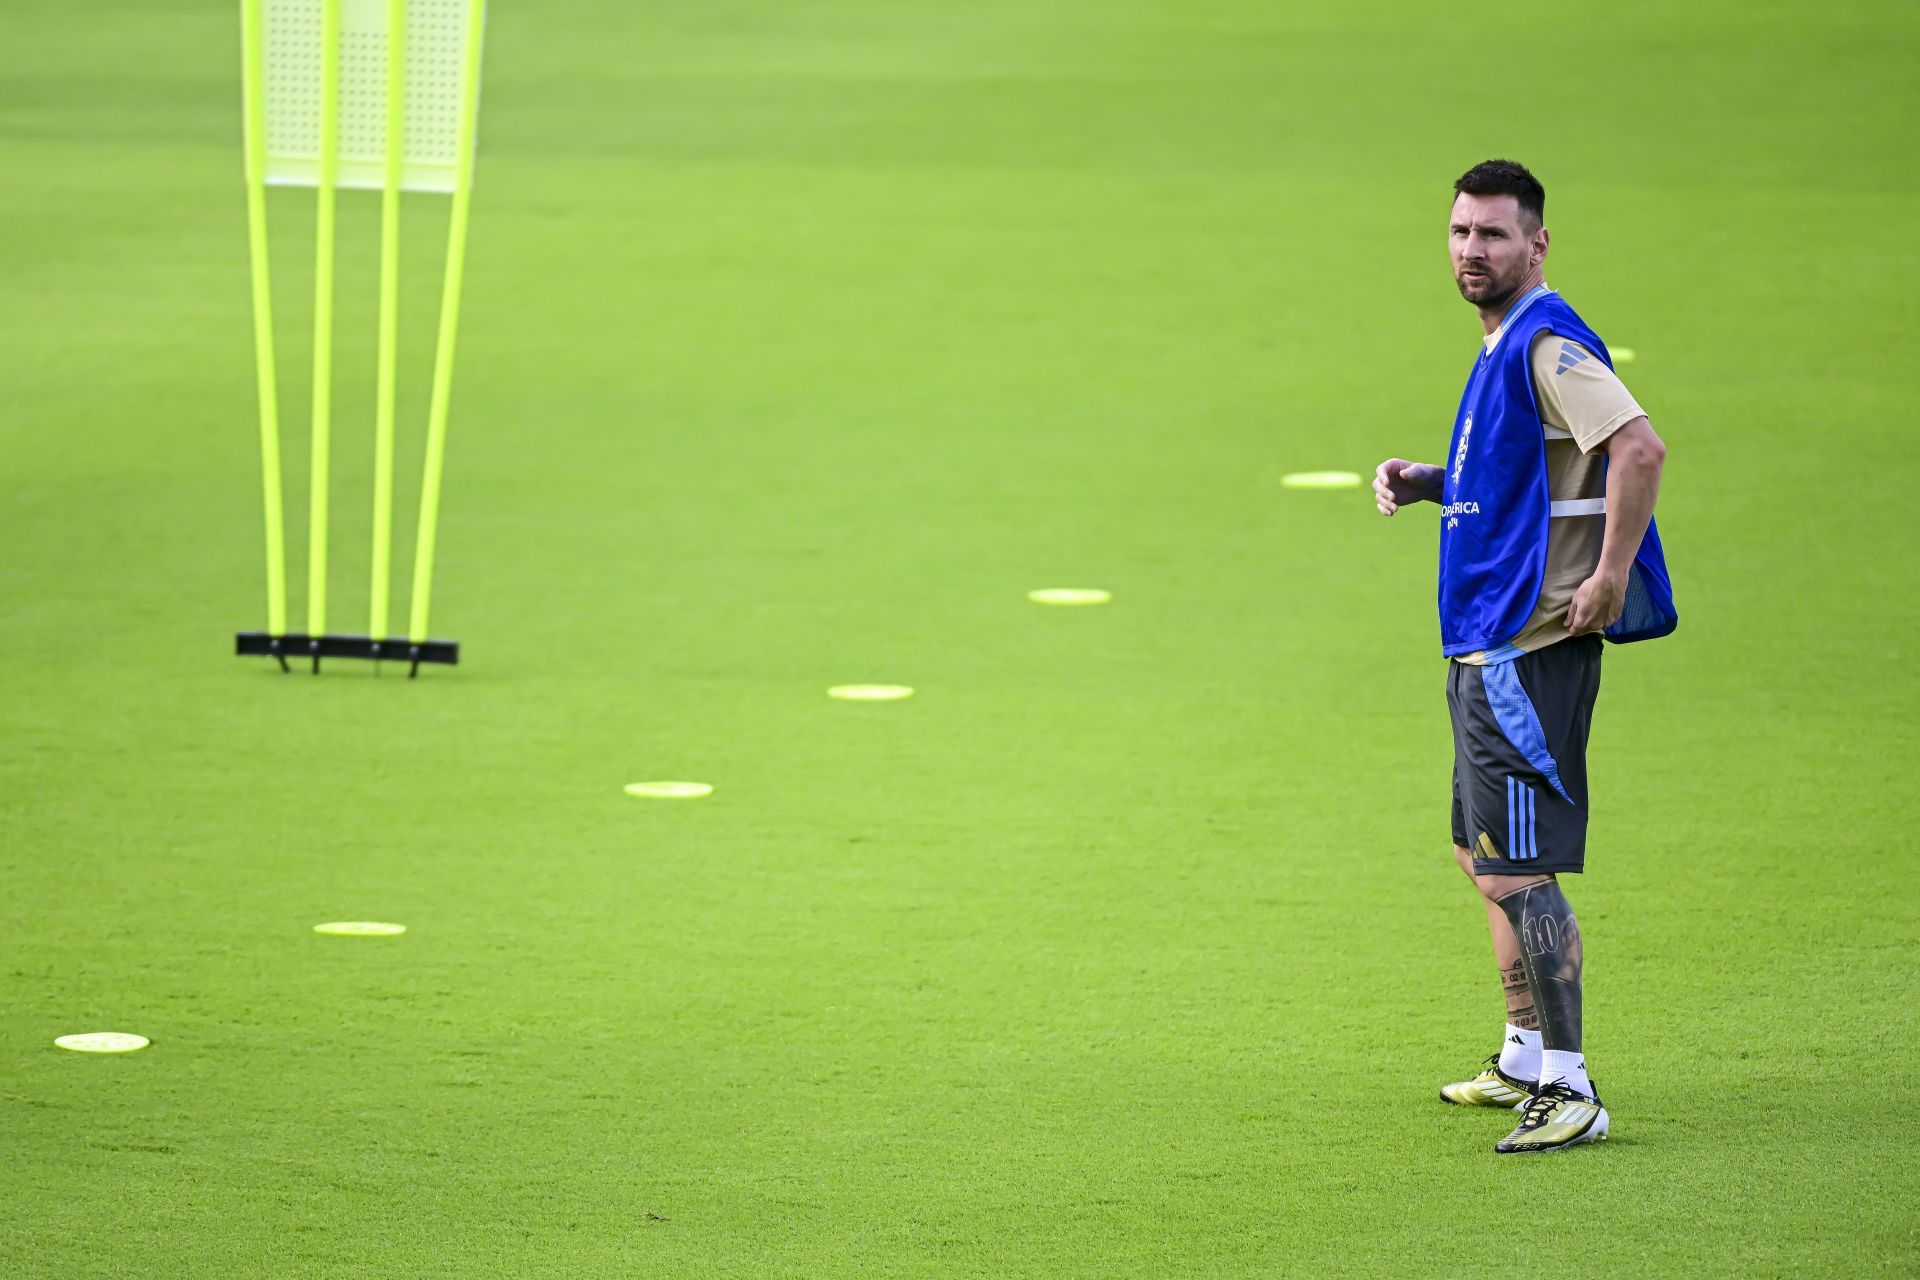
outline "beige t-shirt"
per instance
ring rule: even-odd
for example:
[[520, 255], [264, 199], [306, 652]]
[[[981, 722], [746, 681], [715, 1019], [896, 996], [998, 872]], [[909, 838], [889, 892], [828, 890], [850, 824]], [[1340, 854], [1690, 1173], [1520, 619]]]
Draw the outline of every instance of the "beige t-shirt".
[[[1550, 501], [1605, 498], [1605, 456], [1596, 451], [1614, 432], [1645, 413], [1613, 371], [1579, 343], [1544, 330], [1535, 337], [1529, 354], [1533, 385], [1545, 437], [1545, 455]], [[1541, 592], [1534, 611], [1510, 643], [1521, 650], [1534, 651], [1571, 636], [1565, 618], [1577, 589], [1598, 567], [1605, 526], [1605, 514], [1552, 517]], [[1485, 664], [1484, 651], [1459, 657], [1458, 662]]]

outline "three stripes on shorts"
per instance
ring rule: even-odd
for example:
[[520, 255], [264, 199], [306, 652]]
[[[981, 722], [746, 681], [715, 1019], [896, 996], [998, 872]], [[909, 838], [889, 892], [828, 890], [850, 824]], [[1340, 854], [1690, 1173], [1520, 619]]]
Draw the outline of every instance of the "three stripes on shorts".
[[1506, 778], [1507, 807], [1508, 855], [1509, 860], [1530, 860], [1538, 857], [1535, 816], [1535, 795], [1533, 789], [1509, 774]]

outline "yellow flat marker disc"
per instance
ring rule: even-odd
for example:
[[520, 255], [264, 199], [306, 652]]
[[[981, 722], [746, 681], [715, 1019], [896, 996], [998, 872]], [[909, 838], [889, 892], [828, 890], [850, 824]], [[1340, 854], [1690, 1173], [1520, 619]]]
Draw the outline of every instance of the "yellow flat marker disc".
[[1359, 474], [1345, 471], [1291, 472], [1280, 479], [1283, 487], [1294, 489], [1341, 489], [1358, 487], [1363, 480]]
[[836, 699], [856, 701], [893, 701], [911, 697], [915, 691], [911, 686], [878, 684], [835, 685], [827, 690], [828, 696]]
[[55, 1039], [54, 1044], [61, 1048], [78, 1052], [99, 1053], [118, 1053], [135, 1051], [148, 1046], [150, 1042], [147, 1038], [136, 1034], [117, 1032], [95, 1032], [64, 1035]]
[[627, 784], [624, 788], [625, 793], [632, 796], [650, 798], [697, 798], [713, 794], [713, 785], [701, 782], [679, 781], [646, 781]]
[[1611, 348], [1610, 353], [1615, 364], [1627, 363], [1636, 360], [1635, 349], [1624, 347]]
[[1084, 588], [1046, 588], [1028, 592], [1028, 599], [1035, 603], [1057, 606], [1084, 606], [1105, 604], [1111, 601], [1112, 595], [1107, 590]]
[[331, 922], [314, 925], [314, 932], [325, 935], [342, 936], [396, 936], [406, 932], [406, 925], [382, 922], [352, 921], [348, 922]]

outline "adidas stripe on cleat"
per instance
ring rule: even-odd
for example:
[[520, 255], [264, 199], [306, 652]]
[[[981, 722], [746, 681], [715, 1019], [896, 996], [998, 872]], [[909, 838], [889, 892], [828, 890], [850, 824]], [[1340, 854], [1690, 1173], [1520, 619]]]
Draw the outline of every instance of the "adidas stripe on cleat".
[[1498, 1055], [1487, 1058], [1485, 1068], [1471, 1079], [1441, 1086], [1440, 1093], [1441, 1100], [1459, 1105], [1516, 1108], [1524, 1104], [1532, 1095], [1534, 1083], [1506, 1075], [1498, 1068]]
[[1556, 1150], [1607, 1139], [1610, 1125], [1608, 1113], [1596, 1096], [1590, 1097], [1575, 1092], [1563, 1082], [1557, 1080], [1542, 1086], [1526, 1106], [1520, 1124], [1505, 1138], [1496, 1144], [1496, 1152], [1506, 1154]]

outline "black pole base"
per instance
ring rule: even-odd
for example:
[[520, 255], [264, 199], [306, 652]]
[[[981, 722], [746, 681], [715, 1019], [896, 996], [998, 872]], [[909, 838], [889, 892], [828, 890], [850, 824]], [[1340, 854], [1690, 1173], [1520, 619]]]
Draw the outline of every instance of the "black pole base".
[[243, 632], [236, 635], [236, 655], [269, 656], [278, 660], [283, 671], [290, 671], [289, 658], [311, 658], [313, 673], [318, 674], [323, 656], [379, 661], [403, 661], [410, 664], [409, 678], [415, 676], [422, 663], [456, 665], [458, 661], [458, 642], [443, 640], [426, 640], [415, 643], [400, 637], [381, 639], [357, 635], [328, 635], [314, 636], [298, 633], [275, 636], [265, 632]]

